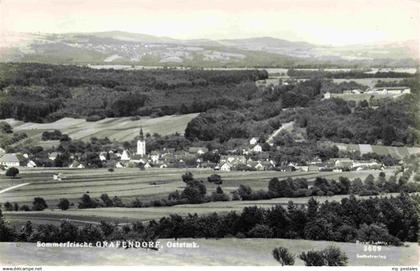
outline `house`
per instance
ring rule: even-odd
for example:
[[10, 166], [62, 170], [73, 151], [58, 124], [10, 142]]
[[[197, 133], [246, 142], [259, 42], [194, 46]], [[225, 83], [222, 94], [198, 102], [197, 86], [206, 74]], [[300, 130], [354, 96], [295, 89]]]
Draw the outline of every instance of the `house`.
[[220, 168], [221, 171], [231, 171], [231, 165], [228, 163], [224, 163]]
[[209, 151], [208, 148], [204, 147], [190, 147], [188, 150], [188, 152], [192, 154], [196, 154], [201, 155], [208, 152]]
[[220, 159], [221, 162], [223, 163], [227, 162], [233, 166], [237, 166], [241, 164], [246, 164], [246, 157], [242, 155], [222, 155]]
[[258, 145], [255, 145], [252, 149], [253, 152], [262, 152], [262, 148], [261, 145], [257, 144]]
[[354, 160], [347, 158], [337, 158], [335, 159], [334, 160], [334, 167], [337, 168], [342, 169], [344, 168], [349, 169], [353, 167]]
[[120, 160], [123, 161], [128, 161], [126, 162], [130, 161], [130, 156], [127, 150], [124, 150], [122, 154], [121, 155]]
[[99, 155], [99, 159], [102, 161], [106, 161], [107, 160], [106, 155], [107, 157], [107, 153], [105, 152], [101, 152]]
[[254, 137], [250, 139], [249, 144], [252, 146], [256, 145], [258, 143], [259, 139], [260, 138]]
[[330, 92], [326, 92], [325, 94], [324, 92], [324, 99], [330, 99], [331, 97], [331, 93]]
[[3, 148], [0, 148], [0, 157], [4, 155], [6, 152]]
[[37, 166], [35, 162], [31, 160], [29, 160], [26, 165], [26, 167], [31, 168], [36, 167]]
[[85, 168], [85, 166], [79, 162], [77, 161], [73, 161], [69, 166], [69, 168]]
[[48, 157], [49, 159], [50, 160], [55, 161], [58, 155], [58, 152], [54, 152], [50, 153]]
[[353, 168], [356, 168], [357, 170], [368, 169], [380, 169], [384, 166], [383, 165], [378, 163], [378, 162], [374, 160], [370, 160], [368, 161], [354, 161], [353, 166]]
[[260, 171], [265, 170], [265, 166], [261, 164], [263, 163], [259, 162], [258, 161], [257, 166], [256, 164], [254, 168], [258, 171]]
[[8, 167], [19, 167], [20, 165], [20, 160], [17, 155], [18, 154], [12, 153], [5, 153], [0, 159], [0, 165], [2, 165]]

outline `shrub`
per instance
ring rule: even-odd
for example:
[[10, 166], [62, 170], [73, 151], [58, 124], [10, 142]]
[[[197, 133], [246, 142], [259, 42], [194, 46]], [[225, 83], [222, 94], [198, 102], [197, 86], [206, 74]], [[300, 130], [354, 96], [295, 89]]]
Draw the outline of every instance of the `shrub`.
[[345, 253], [341, 251], [338, 247], [332, 246], [330, 246], [323, 250], [323, 255], [327, 266], [344, 266], [347, 264], [348, 258]]
[[61, 210], [65, 210], [69, 209], [70, 203], [68, 199], [64, 198], [63, 198], [59, 200], [58, 206]]
[[325, 265], [324, 259], [323, 255], [321, 251], [310, 251], [306, 252], [302, 252], [299, 256], [299, 258], [303, 261], [304, 261], [305, 266], [321, 266]]
[[7, 211], [13, 211], [13, 206], [10, 202], [6, 202], [4, 205], [4, 209]]
[[302, 252], [298, 257], [303, 260], [306, 266], [325, 266], [323, 265], [332, 266], [344, 266], [347, 264], [348, 258], [345, 253], [338, 248], [334, 246], [330, 246], [320, 251], [314, 251]]
[[294, 265], [295, 261], [295, 256], [289, 252], [287, 248], [282, 247], [278, 247], [278, 248], [273, 249], [272, 254], [273, 256], [282, 266], [287, 265]]
[[48, 206], [45, 201], [42, 197], [35, 197], [33, 203], [32, 210], [37, 211], [43, 210], [47, 208]]
[[30, 209], [28, 205], [23, 205], [20, 207], [20, 211], [30, 211]]
[[9, 167], [11, 168], [8, 168], [5, 174], [6, 176], [14, 178], [19, 174], [19, 170], [18, 169], [14, 167]]
[[260, 224], [256, 224], [248, 233], [248, 236], [252, 238], [269, 238], [273, 237], [273, 231], [269, 226]]

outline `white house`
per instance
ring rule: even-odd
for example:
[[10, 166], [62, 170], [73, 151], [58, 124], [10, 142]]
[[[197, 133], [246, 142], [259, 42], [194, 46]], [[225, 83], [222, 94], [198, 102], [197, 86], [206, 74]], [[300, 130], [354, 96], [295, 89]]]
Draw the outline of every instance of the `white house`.
[[120, 158], [121, 161], [129, 161], [130, 159], [130, 157], [127, 150], [124, 150]]
[[265, 169], [265, 168], [261, 163], [259, 160], [256, 166], [255, 164], [255, 169], [259, 171], [261, 171]]
[[107, 160], [106, 155], [106, 153], [105, 152], [101, 152], [99, 155], [99, 159], [102, 161], [106, 161]]
[[254, 137], [250, 139], [249, 144], [252, 146], [256, 144], [257, 144], [259, 139], [256, 137]]
[[31, 168], [32, 168], [37, 166], [35, 162], [31, 160], [30, 159], [27, 163], [26, 167]]
[[330, 92], [326, 92], [325, 94], [324, 92], [324, 99], [330, 99], [331, 97], [331, 93]]
[[224, 163], [220, 168], [221, 171], [231, 171], [231, 165], [228, 163]]
[[0, 159], [0, 165], [2, 165], [8, 167], [16, 167], [20, 166], [20, 161], [16, 154], [14, 153], [5, 153]]
[[262, 148], [261, 145], [257, 144], [258, 145], [255, 145], [252, 149], [253, 152], [262, 152]]

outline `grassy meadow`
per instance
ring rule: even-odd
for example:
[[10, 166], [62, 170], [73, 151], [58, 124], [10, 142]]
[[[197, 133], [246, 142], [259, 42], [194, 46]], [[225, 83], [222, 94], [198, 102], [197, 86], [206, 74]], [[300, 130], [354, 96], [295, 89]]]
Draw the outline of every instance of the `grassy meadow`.
[[[123, 199], [123, 201], [128, 201], [137, 197], [141, 200], [149, 200], [167, 197], [170, 192], [183, 189], [185, 185], [180, 177], [187, 171], [191, 171], [197, 179], [205, 179], [212, 174], [216, 173], [222, 176], [223, 181], [222, 189], [228, 193], [238, 188], [240, 184], [249, 185], [253, 190], [266, 189], [271, 178], [304, 177], [310, 181], [319, 176], [333, 179], [339, 176], [346, 176], [352, 179], [357, 177], [364, 178], [370, 174], [377, 176], [380, 171], [376, 170], [371, 170], [347, 172], [289, 172], [267, 171], [244, 172], [240, 171], [223, 172], [210, 169], [161, 169], [153, 168], [142, 171], [137, 168], [123, 168], [110, 172], [105, 169], [79, 169], [57, 168], [22, 168], [18, 179], [12, 179], [3, 175], [0, 176], [0, 190], [25, 183], [29, 184], [0, 194], [0, 203], [8, 202], [16, 202], [20, 204], [31, 204], [34, 197], [43, 197], [51, 207], [55, 207], [60, 198], [67, 198], [72, 202], [77, 203], [80, 197], [85, 193], [96, 198], [105, 193], [112, 197], [117, 196]], [[216, 190], [216, 186], [206, 181], [207, 190], [209, 194]], [[53, 174], [61, 173], [63, 181], [53, 180]], [[386, 173], [391, 174], [393, 170], [387, 168]]]
[[[288, 248], [292, 254], [297, 255], [304, 251], [313, 250], [320, 250], [330, 245], [335, 245], [347, 254], [349, 266], [416, 266], [419, 260], [417, 243], [409, 243], [405, 246], [399, 247], [390, 246], [381, 248], [381, 252], [365, 252], [362, 245], [354, 243], [348, 243], [320, 241], [277, 239], [247, 239], [226, 238], [222, 239], [178, 239], [178, 242], [196, 242], [200, 248], [191, 249], [167, 248], [167, 242], [175, 240], [164, 239], [160, 240], [162, 248], [157, 251], [142, 249], [94, 248], [38, 248], [35, 243], [0, 243], [0, 262], [5, 265], [29, 265], [34, 266], [45, 265], [49, 266], [58, 265], [153, 265], [211, 265], [242, 266], [246, 265], [273, 266], [280, 266], [271, 255], [273, 248], [281, 246]], [[371, 259], [358, 258], [357, 254], [364, 255], [382, 256], [381, 258]], [[296, 256], [295, 265], [302, 266], [304, 262]]]
[[53, 146], [58, 145], [59, 141], [41, 141], [41, 136], [44, 131], [59, 130], [63, 133], [69, 135], [74, 141], [75, 139], [87, 141], [92, 137], [102, 138], [107, 137], [112, 140], [121, 142], [131, 140], [138, 135], [140, 126], [144, 129], [145, 133], [158, 133], [162, 135], [172, 134], [177, 132], [183, 134], [188, 122], [199, 114], [192, 114], [165, 116], [154, 118], [146, 117], [142, 117], [138, 120], [134, 120], [130, 117], [112, 118], [107, 118], [97, 121], [89, 122], [84, 119], [65, 118], [49, 123], [36, 123], [19, 121], [12, 119], [4, 120], [10, 124], [15, 132], [23, 132], [27, 134], [29, 138], [23, 141], [28, 144], [31, 143], [48, 148]]

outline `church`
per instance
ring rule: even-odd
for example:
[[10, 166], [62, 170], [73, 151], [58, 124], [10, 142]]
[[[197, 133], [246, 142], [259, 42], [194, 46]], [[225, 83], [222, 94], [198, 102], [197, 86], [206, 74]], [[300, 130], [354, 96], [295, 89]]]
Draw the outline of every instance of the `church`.
[[137, 142], [137, 150], [136, 154], [141, 156], [142, 158], [145, 154], [146, 156], [146, 143], [144, 137], [143, 130], [141, 127], [140, 131], [139, 138]]

